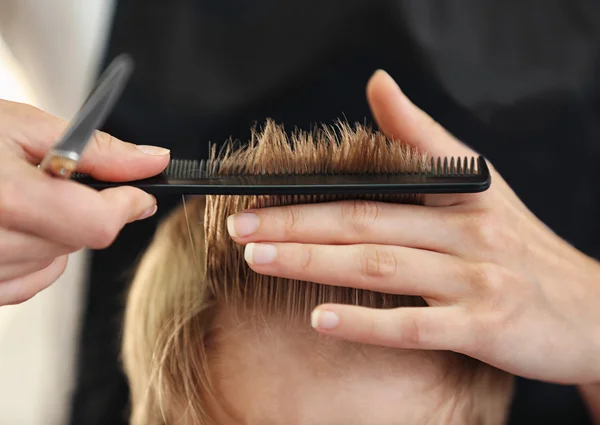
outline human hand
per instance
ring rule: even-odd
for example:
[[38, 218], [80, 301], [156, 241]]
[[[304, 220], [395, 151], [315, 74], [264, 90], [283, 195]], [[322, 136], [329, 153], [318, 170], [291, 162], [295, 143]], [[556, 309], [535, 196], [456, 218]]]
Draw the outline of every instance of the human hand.
[[[491, 167], [493, 185], [488, 191], [478, 194], [426, 196], [424, 206], [388, 204], [362, 201], [290, 206], [255, 210], [237, 215], [228, 220], [229, 232], [237, 243], [246, 244], [245, 254], [250, 267], [259, 273], [293, 279], [393, 293], [423, 296], [431, 307], [379, 310], [346, 305], [321, 305], [313, 311], [312, 324], [321, 333], [357, 342], [410, 349], [449, 350], [463, 353], [516, 375], [561, 383], [582, 383], [600, 381], [600, 264], [572, 247], [553, 233], [528, 210], [497, 172]], [[434, 156], [471, 156], [475, 154], [409, 101], [387, 73], [377, 72], [369, 83], [367, 93], [371, 107], [381, 129], [388, 134]]]
[[[119, 187], [98, 192], [71, 181], [50, 177], [35, 167], [66, 128], [67, 123], [31, 106], [0, 100], [0, 306], [23, 302], [51, 284], [63, 273], [67, 263], [67, 255], [84, 247], [99, 249], [109, 246], [126, 223], [152, 216], [156, 210], [156, 201], [153, 196], [133, 187]], [[152, 176], [161, 172], [168, 165], [169, 153], [166, 149], [135, 145], [123, 142], [105, 133], [96, 132], [77, 170], [107, 181], [128, 181]]]

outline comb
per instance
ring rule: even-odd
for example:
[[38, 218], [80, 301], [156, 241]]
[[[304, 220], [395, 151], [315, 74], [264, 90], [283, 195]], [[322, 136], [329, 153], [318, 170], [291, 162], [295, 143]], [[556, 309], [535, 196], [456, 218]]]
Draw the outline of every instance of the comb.
[[241, 175], [220, 173], [220, 160], [184, 160], [173, 159], [163, 173], [151, 178], [124, 183], [104, 182], [93, 179], [86, 175], [76, 173], [71, 177], [75, 181], [96, 189], [102, 189], [127, 185], [139, 188], [151, 194], [222, 195], [296, 195], [413, 193], [420, 194], [443, 193], [472, 193], [486, 191], [491, 186], [491, 175], [485, 159], [481, 155], [477, 158], [432, 158], [425, 170], [396, 173], [343, 174], [329, 173], [291, 174], [271, 174]]

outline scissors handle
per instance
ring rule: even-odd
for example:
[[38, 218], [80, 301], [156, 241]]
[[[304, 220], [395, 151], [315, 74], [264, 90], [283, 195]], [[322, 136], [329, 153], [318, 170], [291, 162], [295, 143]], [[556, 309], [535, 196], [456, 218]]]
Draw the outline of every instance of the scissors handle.
[[39, 166], [44, 171], [56, 177], [69, 178], [76, 170], [82, 154], [95, 130], [102, 125], [114, 106], [121, 94], [133, 69], [133, 63], [129, 55], [121, 55], [114, 59], [99, 79], [94, 89], [73, 120], [71, 124], [43, 159]]
[[59, 177], [67, 179], [76, 171], [79, 160], [79, 155], [76, 155], [72, 152], [51, 149], [46, 155], [38, 167], [52, 176]]

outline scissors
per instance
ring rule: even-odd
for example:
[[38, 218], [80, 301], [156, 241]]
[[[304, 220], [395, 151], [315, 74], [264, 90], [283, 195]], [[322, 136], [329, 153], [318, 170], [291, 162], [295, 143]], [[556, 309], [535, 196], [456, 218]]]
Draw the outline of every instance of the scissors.
[[121, 55], [115, 58], [100, 77], [95, 87], [67, 129], [53, 146], [40, 163], [39, 168], [53, 176], [68, 179], [75, 171], [85, 149], [95, 130], [102, 125], [112, 110], [116, 102], [119, 98], [133, 70], [133, 60], [127, 55]]

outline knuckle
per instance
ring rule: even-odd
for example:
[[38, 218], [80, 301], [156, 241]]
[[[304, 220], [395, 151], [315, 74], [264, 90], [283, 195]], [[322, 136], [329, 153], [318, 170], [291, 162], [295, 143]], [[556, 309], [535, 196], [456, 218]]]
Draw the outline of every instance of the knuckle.
[[470, 275], [469, 282], [470, 286], [476, 290], [480, 294], [486, 295], [495, 294], [501, 295], [504, 291], [506, 280], [506, 274], [501, 267], [490, 263], [472, 264], [469, 275]]
[[55, 260], [54, 258], [50, 258], [50, 259], [43, 260], [36, 262], [36, 267], [34, 271], [40, 271], [45, 269], [49, 267]]
[[[48, 120], [49, 116], [44, 111], [32, 105], [25, 103], [16, 102], [11, 105], [13, 107], [8, 112], [10, 115], [14, 114], [15, 117], [24, 117], [37, 120], [50, 121]], [[51, 121], [57, 121], [55, 118]]]
[[50, 280], [47, 284], [50, 284], [61, 276], [62, 276], [65, 271], [66, 271], [68, 263], [68, 256], [63, 256], [55, 259], [54, 262], [57, 266], [55, 271], [53, 273], [55, 274], [55, 278]]
[[403, 326], [401, 338], [402, 338], [402, 345], [408, 347], [419, 347], [422, 342], [422, 329], [419, 323], [414, 317], [404, 322]]
[[283, 207], [285, 217], [283, 222], [284, 226], [284, 233], [288, 239], [293, 237], [302, 230], [300, 229], [303, 218], [302, 209], [296, 205], [291, 205]]
[[[34, 285], [28, 285], [26, 284], [20, 288], [20, 290], [15, 293], [10, 299], [9, 303], [14, 305], [19, 304], [26, 302], [33, 298], [40, 290]], [[43, 285], [47, 286], [52, 282], [49, 282], [48, 285]]]
[[465, 221], [464, 219], [465, 232], [478, 255], [480, 260], [487, 261], [496, 261], [500, 257], [508, 254], [513, 255], [520, 255], [526, 250], [526, 246], [516, 227], [510, 227], [504, 224], [497, 216], [487, 212], [478, 212], [469, 215]]
[[484, 264], [476, 267], [477, 271], [474, 276], [479, 276], [475, 281], [477, 287], [474, 291], [473, 301], [469, 303], [469, 315], [473, 318], [467, 322], [469, 327], [465, 343], [470, 352], [481, 352], [489, 347], [490, 341], [500, 332], [513, 326], [520, 321], [520, 317], [530, 308], [529, 299], [520, 293], [515, 297], [507, 297], [508, 285], [511, 292], [515, 292], [514, 283], [514, 278], [509, 271], [493, 264]]
[[341, 212], [342, 221], [350, 230], [359, 235], [363, 235], [367, 233], [377, 221], [381, 215], [380, 206], [377, 202], [368, 200], [355, 200], [342, 203]]
[[497, 219], [490, 212], [478, 212], [470, 215], [465, 222], [466, 228], [466, 232], [472, 241], [479, 249], [492, 250], [501, 243], [503, 235], [503, 231]]
[[41, 116], [45, 116], [46, 114], [43, 110], [35, 106], [25, 103], [16, 103], [17, 107], [21, 110], [19, 110], [20, 114], [25, 115], [31, 116], [36, 115]]
[[120, 229], [116, 221], [106, 220], [93, 231], [90, 238], [89, 244], [89, 248], [98, 249], [104, 249], [110, 246], [115, 240]]
[[398, 268], [398, 260], [395, 254], [391, 251], [382, 247], [373, 245], [365, 245], [362, 252], [361, 267], [361, 275], [363, 279], [383, 278], [395, 275]]
[[14, 305], [21, 304], [29, 300], [34, 297], [37, 293], [37, 292], [28, 288], [18, 292], [9, 302], [8, 304], [10, 305]]
[[484, 268], [479, 264], [472, 264], [469, 268], [467, 272], [465, 272], [467, 282], [472, 289], [478, 290], [482, 288], [486, 287], [487, 281], [487, 274]]
[[66, 270], [68, 265], [68, 256], [61, 264], [58, 270], [58, 273], [60, 277]]
[[[63, 274], [66, 269], [67, 264], [66, 260], [53, 259], [39, 264], [38, 271], [45, 270], [42, 275], [42, 279], [36, 279], [22, 286], [18, 292], [13, 296], [9, 303], [10, 304], [21, 304], [31, 299], [43, 290], [50, 286], [53, 283]], [[56, 276], [48, 273], [50, 266], [57, 261], [61, 261], [57, 270]]]
[[301, 258], [300, 265], [300, 269], [302, 270], [306, 270], [310, 269], [313, 261], [313, 249], [310, 245], [305, 245], [303, 250], [303, 254]]
[[98, 152], [106, 151], [110, 151], [115, 140], [115, 138], [111, 135], [97, 130], [93, 132], [92, 141], [96, 148]]

